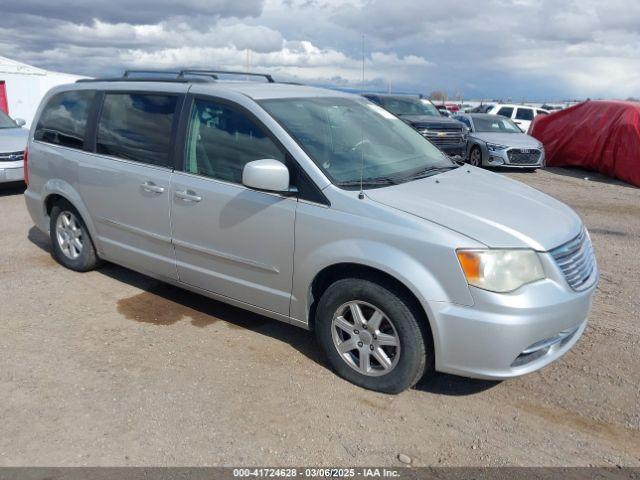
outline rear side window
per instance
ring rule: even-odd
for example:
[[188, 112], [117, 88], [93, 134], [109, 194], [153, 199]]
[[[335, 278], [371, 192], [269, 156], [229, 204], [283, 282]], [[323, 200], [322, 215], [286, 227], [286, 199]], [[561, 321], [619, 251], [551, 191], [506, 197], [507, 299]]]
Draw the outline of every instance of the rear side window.
[[106, 93], [101, 115], [98, 123], [97, 152], [99, 153], [159, 166], [169, 166], [170, 154], [171, 136], [178, 96], [172, 95], [146, 94], [113, 93]]
[[196, 99], [192, 110], [187, 141], [186, 163], [185, 168], [187, 172], [206, 176], [221, 180], [237, 183], [242, 183], [242, 173], [246, 163], [261, 159], [275, 159], [285, 163], [285, 155], [263, 131], [249, 118], [241, 112], [214, 101]]
[[88, 113], [96, 92], [85, 90], [76, 90], [57, 94], [52, 97], [44, 108], [38, 122], [33, 139], [45, 142], [72, 148], [82, 149], [84, 144]]
[[534, 119], [534, 114], [533, 109], [527, 108], [518, 108], [516, 113], [516, 117], [515, 118], [519, 120], [525, 120], [529, 121]]
[[511, 117], [513, 113], [513, 107], [503, 107], [498, 110], [497, 115], [500, 115], [504, 117], [511, 118]]

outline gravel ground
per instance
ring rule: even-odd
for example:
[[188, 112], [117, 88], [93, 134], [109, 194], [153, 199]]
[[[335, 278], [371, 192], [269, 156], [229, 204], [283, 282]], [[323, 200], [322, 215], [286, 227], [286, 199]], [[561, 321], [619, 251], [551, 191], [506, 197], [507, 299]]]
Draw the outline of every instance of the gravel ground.
[[48, 239], [32, 227], [19, 189], [0, 190], [0, 292], [0, 466], [252, 465], [361, 465], [400, 466], [399, 454], [409, 456], [414, 465], [559, 465], [640, 466], [640, 190], [576, 170], [550, 169], [533, 173], [506, 173], [566, 202], [579, 212], [591, 232], [602, 275], [588, 329], [573, 350], [555, 364], [529, 376], [499, 383], [472, 380], [441, 374], [396, 397], [359, 389], [331, 373], [308, 332], [181, 291], [120, 267], [107, 265], [94, 272], [78, 274], [58, 266], [49, 255]]

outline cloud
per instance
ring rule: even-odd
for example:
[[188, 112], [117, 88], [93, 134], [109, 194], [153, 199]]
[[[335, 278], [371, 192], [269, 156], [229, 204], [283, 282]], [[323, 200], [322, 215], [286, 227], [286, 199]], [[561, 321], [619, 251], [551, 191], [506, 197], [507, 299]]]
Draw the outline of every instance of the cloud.
[[184, 0], [177, 2], [170, 0], [113, 0], [96, 2], [83, 0], [62, 0], [58, 1], [42, 0], [21, 0], [3, 4], [3, 14], [22, 14], [39, 16], [80, 23], [89, 23], [95, 19], [111, 23], [123, 23], [150, 24], [157, 23], [169, 17], [187, 17], [195, 15], [202, 15], [216, 17], [239, 17], [258, 16], [261, 12], [264, 0]]
[[0, 31], [0, 54], [45, 68], [95, 76], [118, 74], [124, 67], [167, 68], [182, 66], [245, 68], [249, 56], [252, 69], [268, 71], [280, 77], [314, 83], [358, 87], [361, 82], [362, 35], [365, 34], [366, 82], [370, 87], [427, 93], [434, 90], [463, 93], [465, 97], [549, 99], [584, 97], [623, 97], [640, 95], [640, 29], [640, 3], [617, 0], [455, 0], [267, 0], [186, 0], [178, 4], [165, 0], [117, 0], [92, 4], [81, 0], [26, 0], [3, 5], [3, 27]]

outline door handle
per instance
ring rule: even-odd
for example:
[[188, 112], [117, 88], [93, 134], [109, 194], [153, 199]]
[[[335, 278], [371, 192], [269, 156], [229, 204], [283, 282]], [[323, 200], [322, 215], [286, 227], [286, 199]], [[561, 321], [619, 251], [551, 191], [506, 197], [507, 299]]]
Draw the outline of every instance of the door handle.
[[155, 183], [151, 182], [147, 181], [149, 182], [144, 182], [141, 186], [142, 189], [148, 192], [159, 193], [163, 193], [165, 190], [165, 188], [157, 185]]
[[178, 198], [186, 202], [200, 202], [202, 199], [202, 197], [197, 195], [195, 192], [188, 190], [184, 190], [186, 191], [176, 191], [175, 194], [176, 198]]

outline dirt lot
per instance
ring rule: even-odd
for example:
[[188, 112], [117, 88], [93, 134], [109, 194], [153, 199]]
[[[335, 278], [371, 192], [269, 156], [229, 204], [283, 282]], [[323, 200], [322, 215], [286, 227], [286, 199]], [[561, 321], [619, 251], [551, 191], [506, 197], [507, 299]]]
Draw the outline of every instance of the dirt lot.
[[589, 173], [556, 169], [538, 172], [507, 174], [565, 201], [579, 212], [592, 234], [602, 275], [588, 329], [575, 348], [559, 361], [538, 373], [502, 383], [475, 381], [442, 374], [397, 397], [361, 390], [330, 373], [310, 333], [166, 286], [113, 264], [83, 275], [60, 268], [49, 256], [48, 239], [32, 227], [19, 189], [0, 191], [0, 353], [0, 465], [399, 465], [398, 453], [409, 455], [415, 465], [640, 465], [640, 189], [594, 177]]

